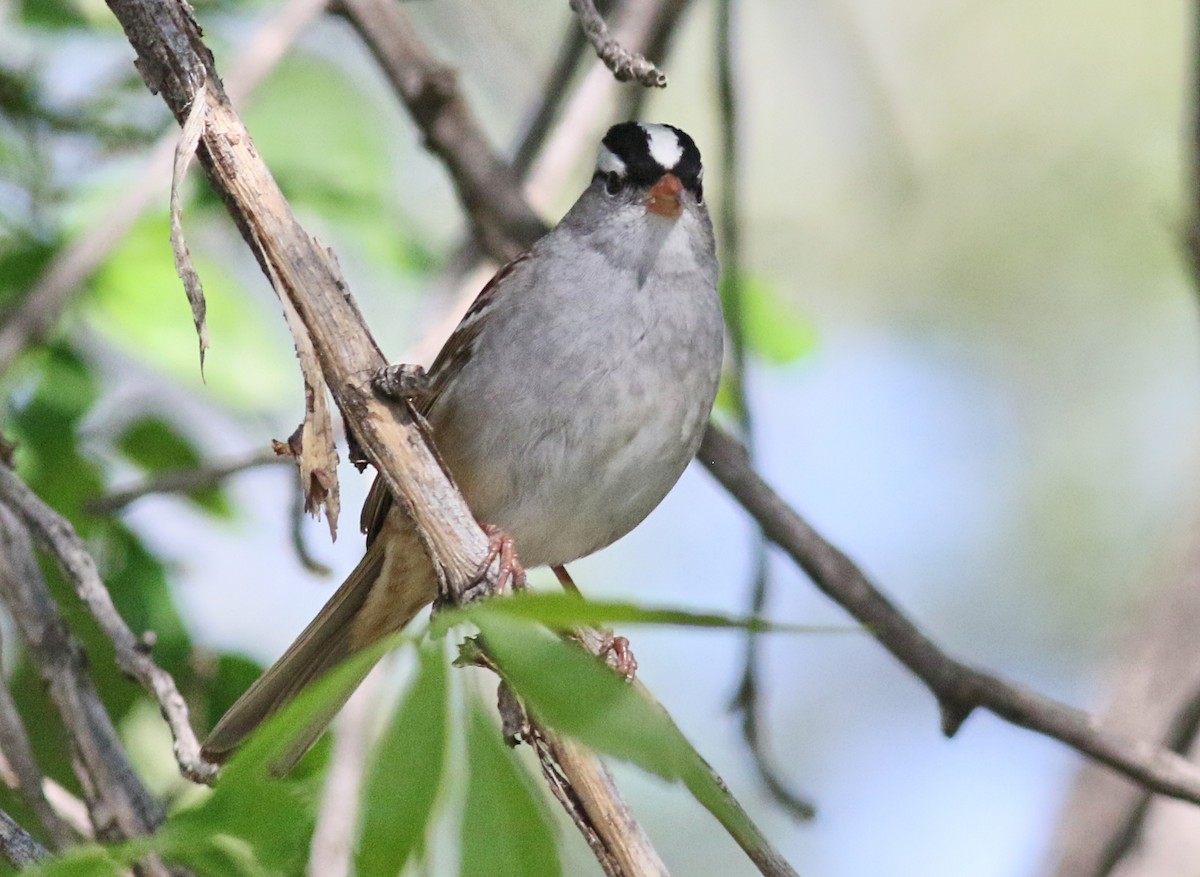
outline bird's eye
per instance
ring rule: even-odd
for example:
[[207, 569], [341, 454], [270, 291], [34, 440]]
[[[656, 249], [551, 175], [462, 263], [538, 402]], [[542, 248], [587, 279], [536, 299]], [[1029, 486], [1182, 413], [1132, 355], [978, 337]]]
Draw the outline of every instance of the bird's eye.
[[605, 181], [606, 191], [611, 195], [617, 194], [622, 188], [624, 180], [616, 172], [611, 172], [605, 175]]

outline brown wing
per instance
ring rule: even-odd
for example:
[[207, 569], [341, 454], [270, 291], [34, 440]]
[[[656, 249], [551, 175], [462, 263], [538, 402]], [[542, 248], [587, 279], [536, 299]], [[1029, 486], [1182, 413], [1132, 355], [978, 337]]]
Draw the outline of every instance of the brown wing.
[[[418, 414], [426, 415], [440, 394], [464, 365], [470, 360], [476, 339], [482, 326], [481, 319], [494, 300], [494, 293], [501, 283], [532, 255], [527, 249], [499, 269], [483, 288], [443, 346], [428, 371], [429, 391], [420, 401]], [[365, 533], [368, 548], [380, 532], [392, 505], [393, 499], [382, 478], [376, 476], [360, 514], [360, 530]]]

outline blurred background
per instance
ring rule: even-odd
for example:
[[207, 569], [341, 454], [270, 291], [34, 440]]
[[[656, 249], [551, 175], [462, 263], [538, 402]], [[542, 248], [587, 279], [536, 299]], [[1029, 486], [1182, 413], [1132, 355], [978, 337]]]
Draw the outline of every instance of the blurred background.
[[[1186, 571], [1196, 532], [1200, 398], [1196, 305], [1185, 250], [1191, 11], [1183, 4], [941, 0], [763, 0], [734, 4], [749, 392], [760, 468], [771, 483], [953, 654], [1089, 711], [1105, 710], [1135, 620]], [[340, 537], [330, 545], [324, 523], [305, 522], [301, 537], [328, 577], [305, 569], [291, 543], [292, 471], [260, 466], [192, 496], [146, 496], [113, 516], [83, 514], [84, 503], [159, 470], [243, 458], [290, 434], [302, 415], [302, 389], [278, 302], [204, 181], [192, 179], [183, 221], [207, 294], [211, 345], [201, 378], [192, 321], [168, 248], [167, 172], [159, 170], [141, 217], [107, 248], [99, 270], [73, 284], [57, 328], [2, 363], [5, 433], [22, 444], [21, 471], [55, 507], [78, 514], [130, 619], [190, 656], [183, 680], [216, 677], [240, 691], [258, 663], [274, 661], [362, 553], [356, 513], [369, 481], [344, 463]], [[1047, 873], [1078, 757], [1060, 745], [976, 713], [953, 741], [943, 740], [933, 697], [864, 633], [771, 637], [762, 642], [765, 747], [786, 782], [818, 805], [817, 820], [798, 825], [766, 793], [728, 707], [739, 680], [744, 643], [737, 634], [631, 629], [641, 675], [801, 874], [1009, 877]], [[466, 231], [453, 189], [354, 33], [340, 19], [317, 17], [239, 105], [258, 146], [309, 230], [334, 249], [374, 335], [392, 361], [428, 360], [487, 272], [459, 281], [449, 267]], [[176, 126], [134, 72], [126, 38], [99, 0], [0, 0], [0, 311], [10, 316], [63, 247], [108, 224], [147, 174], [155, 141]], [[745, 613], [754, 569], [754, 528], [708, 474], [694, 465], [667, 501], [628, 539], [572, 568], [586, 594], [730, 613]], [[493, 142], [508, 154], [526, 127], [571, 20], [564, 1], [422, 0], [402, 7], [437, 56], [460, 72], [459, 85]], [[664, 64], [671, 86], [649, 96], [641, 116], [687, 129], [708, 158], [706, 190], [715, 205], [722, 191], [714, 0], [689, 4]], [[677, 874], [752, 875], [753, 867], [683, 790], [618, 766], [618, 777], [666, 861]], [[534, 202], [553, 223], [589, 180], [596, 142], [636, 85], [581, 88], [535, 172]], [[194, 3], [227, 85], [282, 1]], [[772, 555], [769, 618], [788, 623], [847, 623], [790, 563]], [[125, 705], [123, 733], [157, 740], [153, 710]], [[569, 829], [562, 831], [568, 873], [594, 873], [588, 852]], [[135, 746], [165, 788], [174, 766]], [[598, 76], [590, 55], [578, 82]]]

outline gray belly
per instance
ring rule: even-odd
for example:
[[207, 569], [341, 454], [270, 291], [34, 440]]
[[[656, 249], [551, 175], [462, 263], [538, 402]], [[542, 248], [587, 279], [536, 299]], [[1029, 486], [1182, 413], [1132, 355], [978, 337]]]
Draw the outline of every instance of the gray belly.
[[[471, 377], [472, 384], [447, 392], [430, 413], [435, 442], [478, 520], [498, 526], [513, 538], [524, 565], [562, 564], [601, 549], [629, 532], [655, 508], [678, 479], [696, 451], [715, 396], [721, 361], [721, 337], [711, 333], [657, 349], [646, 361], [618, 355], [592, 370], [541, 363], [547, 386], [536, 394], [520, 385], [525, 363], [510, 363], [510, 368]], [[474, 408], [473, 416], [464, 416], [467, 404]]]

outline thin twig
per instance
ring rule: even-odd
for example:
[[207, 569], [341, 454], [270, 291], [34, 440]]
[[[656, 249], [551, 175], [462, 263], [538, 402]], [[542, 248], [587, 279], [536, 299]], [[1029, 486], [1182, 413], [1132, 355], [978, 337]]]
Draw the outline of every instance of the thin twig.
[[37, 497], [12, 470], [0, 466], [0, 499], [19, 516], [42, 549], [51, 555], [114, 647], [117, 665], [152, 695], [159, 705], [174, 738], [174, 755], [183, 775], [194, 782], [209, 783], [215, 777], [216, 769], [201, 758], [199, 743], [188, 721], [188, 709], [170, 674], [155, 664], [150, 654], [152, 639], [135, 636], [117, 611], [92, 558], [71, 524]]
[[49, 852], [5, 812], [0, 809], [0, 853], [15, 869], [22, 870], [49, 857]]
[[[1104, 845], [1095, 877], [1110, 877], [1115, 874], [1123, 858], [1135, 848], [1142, 834], [1153, 798], [1149, 791], [1142, 789], [1124, 821]], [[1196, 690], [1180, 706], [1173, 717], [1163, 742], [1164, 746], [1174, 752], [1186, 757], [1200, 734], [1200, 690]]]
[[718, 428], [710, 424], [698, 457], [717, 479], [757, 521], [769, 538], [792, 558], [822, 590], [864, 625], [878, 641], [927, 686], [940, 703], [943, 733], [952, 736], [976, 707], [985, 708], [1011, 723], [1056, 739], [1108, 766], [1154, 791], [1200, 804], [1200, 768], [1178, 754], [1144, 741], [1129, 739], [1105, 730], [1096, 717], [962, 663], [948, 656], [897, 609], [844, 553], [821, 537], [751, 468], [744, 447]]
[[116, 840], [149, 834], [162, 823], [162, 809], [142, 783], [129, 762], [118, 735], [89, 676], [83, 649], [69, 632], [37, 564], [29, 532], [17, 512], [9, 507], [7, 499], [0, 503], [0, 590], [32, 662], [36, 665], [67, 731], [72, 745], [72, 763], [86, 798], [90, 816], [98, 839]]
[[578, 18], [584, 33], [595, 49], [600, 59], [619, 82], [635, 81], [646, 87], [666, 88], [667, 76], [644, 56], [626, 49], [611, 35], [605, 22], [596, 9], [593, 0], [570, 0], [570, 7]]
[[[86, 289], [86, 281], [128, 234], [137, 220], [169, 187], [170, 171], [179, 132], [170, 129], [156, 142], [135, 181], [125, 189], [123, 196], [107, 207], [94, 223], [59, 251], [13, 313], [7, 315], [0, 327], [0, 374], [30, 344], [48, 337], [72, 299]], [[230, 67], [228, 85], [231, 100], [238, 102], [244, 99], [278, 63], [308, 23], [324, 9], [329, 0], [289, 0], [256, 31]]]
[[332, 569], [317, 559], [311, 551], [306, 533], [305, 524], [308, 517], [306, 509], [306, 498], [302, 482], [298, 479], [292, 479], [292, 497], [289, 510], [289, 539], [297, 558], [305, 570], [315, 575], [325, 577], [332, 575]]
[[189, 493], [218, 486], [230, 476], [257, 467], [283, 464], [294, 465], [294, 461], [286, 456], [280, 456], [272, 449], [254, 452], [242, 457], [202, 467], [166, 471], [153, 475], [138, 483], [112, 492], [87, 502], [84, 507], [89, 514], [100, 515], [111, 514], [148, 495]]

